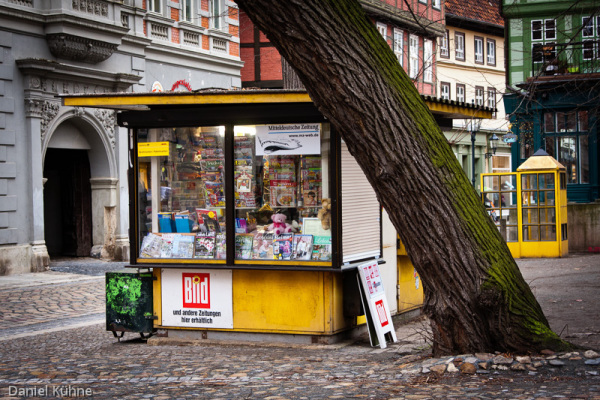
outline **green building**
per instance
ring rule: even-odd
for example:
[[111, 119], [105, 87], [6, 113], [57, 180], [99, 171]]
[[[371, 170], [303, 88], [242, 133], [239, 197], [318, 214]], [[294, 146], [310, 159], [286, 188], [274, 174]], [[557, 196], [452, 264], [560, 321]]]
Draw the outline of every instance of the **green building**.
[[567, 196], [569, 202], [588, 203], [599, 200], [598, 127], [598, 111], [600, 103], [600, 8], [598, 1], [589, 0], [577, 1], [502, 0], [502, 12], [505, 18], [507, 49], [507, 92], [504, 99], [506, 112], [510, 121], [510, 134], [505, 141], [515, 140], [511, 146], [513, 171], [538, 149], [542, 148], [567, 168]]

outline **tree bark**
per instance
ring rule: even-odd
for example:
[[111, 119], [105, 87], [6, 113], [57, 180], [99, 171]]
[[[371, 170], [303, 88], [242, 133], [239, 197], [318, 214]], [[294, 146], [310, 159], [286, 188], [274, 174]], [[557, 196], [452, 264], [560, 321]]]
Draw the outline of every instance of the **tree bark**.
[[424, 310], [432, 325], [434, 354], [510, 351], [521, 352], [570, 348], [550, 328], [542, 310], [522, 276], [509, 250], [458, 163], [438, 125], [389, 47], [366, 16], [357, 0], [236, 0], [237, 4], [266, 35], [297, 73], [316, 105], [340, 133], [373, 187], [405, 246], [412, 262], [422, 279], [425, 292]]

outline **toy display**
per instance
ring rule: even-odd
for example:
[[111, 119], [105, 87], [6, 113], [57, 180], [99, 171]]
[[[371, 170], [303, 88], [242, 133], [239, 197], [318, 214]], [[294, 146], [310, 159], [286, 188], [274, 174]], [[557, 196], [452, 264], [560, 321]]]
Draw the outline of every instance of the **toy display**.
[[322, 226], [324, 230], [329, 230], [331, 226], [331, 200], [328, 198], [322, 200], [322, 207], [318, 212], [318, 217], [321, 221]]
[[272, 232], [276, 235], [279, 235], [283, 233], [288, 233], [292, 232], [292, 225], [286, 223], [287, 217], [283, 214], [273, 214], [271, 217], [273, 223], [267, 227], [267, 231]]

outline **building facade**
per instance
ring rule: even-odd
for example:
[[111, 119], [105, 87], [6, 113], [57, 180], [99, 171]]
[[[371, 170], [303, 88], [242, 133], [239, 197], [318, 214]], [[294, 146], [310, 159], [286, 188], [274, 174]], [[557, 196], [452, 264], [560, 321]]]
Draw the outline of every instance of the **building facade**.
[[[397, 56], [399, 62], [411, 78], [421, 94], [434, 96], [436, 91], [435, 77], [436, 73], [435, 55], [437, 38], [443, 35], [443, 8], [441, 0], [413, 0], [407, 1], [385, 0], [359, 0], [365, 11]], [[242, 11], [240, 18], [241, 59], [245, 62], [241, 74], [243, 87], [272, 88], [287, 88], [302, 87], [295, 74], [264, 34], [255, 27]]]
[[507, 22], [508, 60], [507, 82], [511, 92], [505, 97], [506, 110], [510, 117], [512, 131], [519, 139], [512, 147], [513, 170], [541, 147], [567, 168], [567, 194], [569, 202], [587, 203], [596, 201], [599, 197], [598, 130], [597, 125], [599, 101], [597, 86], [600, 82], [600, 18], [598, 14], [598, 3], [594, 1], [579, 1], [575, 3], [558, 1], [547, 2], [504, 0], [502, 10]]
[[45, 270], [51, 256], [94, 256], [124, 260], [128, 259], [128, 190], [127, 175], [129, 138], [126, 129], [117, 128], [114, 111], [63, 106], [57, 95], [78, 93], [147, 92], [162, 86], [167, 90], [193, 90], [212, 87], [225, 88], [240, 87], [239, 21], [236, 3], [226, 0], [0, 0], [0, 275]]
[[502, 99], [505, 90], [504, 43], [504, 23], [500, 13], [500, 0], [487, 2], [451, 0], [445, 0], [445, 15], [446, 27], [444, 36], [438, 41], [437, 66], [437, 91], [439, 98], [449, 101], [489, 107], [497, 110], [492, 119], [478, 120], [453, 119], [451, 127], [444, 127], [444, 132], [456, 156], [468, 177], [474, 179], [476, 188], [480, 190], [479, 175], [483, 172], [511, 172], [511, 160], [510, 147], [498, 140], [498, 150], [494, 154], [489, 146], [489, 141], [493, 134], [500, 139], [508, 131]]

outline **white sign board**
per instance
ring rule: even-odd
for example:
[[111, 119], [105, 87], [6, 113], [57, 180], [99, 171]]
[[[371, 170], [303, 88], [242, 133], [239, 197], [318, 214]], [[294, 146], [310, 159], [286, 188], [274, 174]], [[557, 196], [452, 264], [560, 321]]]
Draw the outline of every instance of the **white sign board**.
[[161, 280], [162, 326], [202, 328], [222, 328], [233, 329], [232, 292], [232, 270], [205, 270], [173, 269], [163, 268]]
[[359, 277], [365, 294], [368, 306], [368, 311], [365, 306], [365, 312], [369, 312], [372, 318], [378, 341], [381, 348], [387, 347], [386, 338], [386, 334], [390, 335], [393, 342], [397, 341], [396, 335], [384, 290], [383, 284], [377, 261], [373, 261], [358, 266]]
[[321, 124], [277, 124], [273, 125], [256, 126], [256, 155], [300, 155], [321, 154], [320, 138]]

